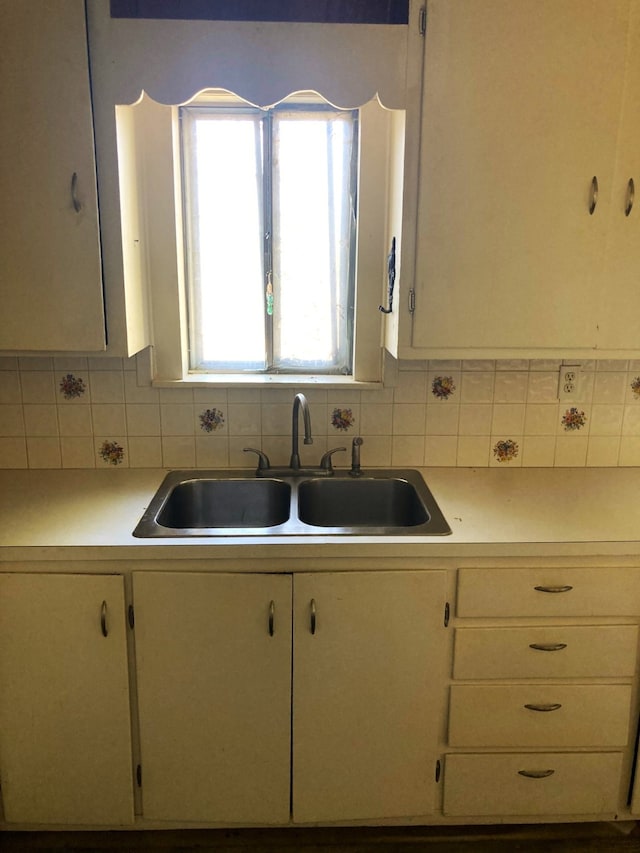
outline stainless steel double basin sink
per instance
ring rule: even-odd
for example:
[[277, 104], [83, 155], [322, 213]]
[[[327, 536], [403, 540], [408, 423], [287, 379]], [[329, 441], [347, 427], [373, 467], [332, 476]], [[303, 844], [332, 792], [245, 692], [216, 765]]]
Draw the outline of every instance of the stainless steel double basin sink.
[[251, 471], [225, 470], [209, 471], [195, 470], [175, 471], [167, 475], [132, 534], [139, 538], [231, 536], [422, 535], [439, 536], [452, 532], [422, 476], [417, 471], [400, 469], [373, 469], [358, 476], [336, 470], [332, 476], [322, 477], [309, 476], [257, 477]]

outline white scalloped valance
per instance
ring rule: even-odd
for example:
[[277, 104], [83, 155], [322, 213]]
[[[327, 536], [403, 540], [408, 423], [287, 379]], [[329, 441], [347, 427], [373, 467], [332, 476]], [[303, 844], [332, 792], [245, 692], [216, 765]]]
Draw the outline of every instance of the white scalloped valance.
[[103, 105], [126, 105], [136, 102], [143, 91], [160, 104], [182, 104], [205, 88], [224, 88], [257, 105], [267, 106], [278, 102], [294, 91], [315, 90], [337, 107], [352, 108], [368, 103], [377, 93], [382, 105], [399, 110], [406, 106], [406, 74], [408, 25], [270, 23], [190, 21], [135, 19], [111, 19], [108, 0], [93, 0], [87, 6], [89, 38], [94, 98]]

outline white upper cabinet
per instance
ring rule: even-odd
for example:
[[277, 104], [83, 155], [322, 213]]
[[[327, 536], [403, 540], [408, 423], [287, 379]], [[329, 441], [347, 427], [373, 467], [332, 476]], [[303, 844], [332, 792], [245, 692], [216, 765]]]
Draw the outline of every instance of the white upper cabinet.
[[639, 180], [637, 145], [640, 63], [638, 0], [484, 0], [428, 0], [423, 87], [414, 315], [401, 303], [399, 332], [390, 349], [401, 357], [518, 357], [628, 355], [639, 349], [640, 251], [636, 231], [640, 205], [626, 218], [624, 212], [628, 178]]
[[35, 351], [101, 351], [106, 346], [93, 133], [84, 7], [82, 0], [47, 0], [36, 5], [15, 0], [0, 0], [2, 27], [0, 31], [0, 108], [3, 118], [0, 152], [2, 192], [0, 196], [0, 302], [3, 310], [0, 325], [0, 350]]
[[601, 281], [598, 324], [598, 346], [603, 349], [640, 349], [640, 106], [640, 0], [632, 0], [628, 44], [627, 68], [623, 96], [622, 111], [618, 131], [618, 147], [612, 189], [610, 221], [605, 253], [604, 272]]

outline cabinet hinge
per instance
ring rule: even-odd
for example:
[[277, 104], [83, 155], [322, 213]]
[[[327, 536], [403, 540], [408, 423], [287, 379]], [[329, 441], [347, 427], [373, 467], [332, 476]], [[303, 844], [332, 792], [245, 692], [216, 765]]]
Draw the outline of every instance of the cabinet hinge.
[[427, 9], [426, 5], [421, 7], [419, 14], [419, 34], [424, 37], [426, 33], [427, 23]]
[[410, 289], [408, 293], [408, 309], [411, 314], [415, 311], [415, 289]]
[[449, 602], [445, 602], [444, 615], [444, 627], [448, 627], [450, 619], [450, 606]]
[[136, 780], [138, 787], [142, 788], [142, 773], [141, 766], [139, 763], [136, 768]]
[[129, 605], [128, 608], [128, 622], [130, 629], [134, 629], [135, 625], [135, 621], [134, 610], [133, 605]]
[[440, 781], [441, 775], [441, 764], [440, 760], [436, 760], [435, 773], [435, 780], [437, 784]]

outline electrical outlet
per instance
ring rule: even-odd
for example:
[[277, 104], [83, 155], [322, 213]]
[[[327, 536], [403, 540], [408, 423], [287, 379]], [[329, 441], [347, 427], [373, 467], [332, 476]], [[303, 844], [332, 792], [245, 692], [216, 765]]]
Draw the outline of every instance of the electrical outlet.
[[581, 365], [577, 364], [569, 365], [560, 365], [559, 376], [558, 397], [560, 401], [569, 401], [578, 399], [579, 395]]

